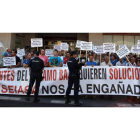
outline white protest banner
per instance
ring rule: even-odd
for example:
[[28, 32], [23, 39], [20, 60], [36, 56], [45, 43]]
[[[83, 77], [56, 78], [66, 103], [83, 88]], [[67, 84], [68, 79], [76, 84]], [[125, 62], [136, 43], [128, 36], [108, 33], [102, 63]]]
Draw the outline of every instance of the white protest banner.
[[116, 54], [117, 54], [119, 58], [121, 58], [129, 54], [130, 52], [128, 48], [126, 47], [128, 46], [123, 46], [122, 48], [117, 51], [116, 50]]
[[53, 55], [53, 50], [51, 49], [46, 49], [45, 51], [45, 55], [48, 56], [53, 56], [54, 54]]
[[81, 45], [81, 50], [93, 50], [93, 46], [92, 42], [82, 42]]
[[59, 52], [61, 50], [61, 46], [59, 45], [54, 45], [54, 49], [57, 49]]
[[18, 49], [17, 52], [17, 56], [24, 56], [25, 54], [25, 49]]
[[104, 52], [103, 45], [99, 46], [94, 46], [94, 47], [93, 51], [98, 54], [103, 54]]
[[61, 50], [66, 50], [67, 52], [69, 48], [69, 44], [65, 43], [61, 43]]
[[4, 57], [3, 60], [3, 65], [5, 66], [9, 66], [16, 65], [16, 57]]
[[[115, 95], [136, 96], [140, 96], [140, 87], [139, 83], [140, 75], [140, 67], [128, 67], [124, 66], [112, 67], [96, 66], [92, 67], [90, 66], [86, 66], [88, 67], [83, 67], [80, 71], [80, 80], [79, 91], [79, 95]], [[26, 95], [29, 85], [29, 81], [30, 79], [29, 74], [29, 69], [19, 68], [7, 69], [4, 68], [0, 69], [0, 94], [24, 95]], [[45, 95], [43, 96], [52, 95], [63, 95], [63, 97], [66, 93], [66, 90], [68, 86], [68, 78], [69, 72], [67, 67], [50, 67], [46, 68], [46, 66], [43, 71], [43, 74], [44, 78], [40, 85], [39, 91], [39, 95]], [[34, 84], [33, 89], [31, 95], [33, 95], [35, 90], [35, 86]], [[71, 95], [75, 94], [74, 93], [74, 88], [73, 88], [70, 94]]]
[[0, 47], [4, 47], [2, 43], [0, 41]]
[[114, 52], [114, 54], [116, 49], [115, 48], [115, 44], [111, 43], [103, 43], [103, 46], [104, 52]]
[[134, 53], [138, 54], [139, 52], [140, 54], [140, 49], [137, 48], [137, 45], [133, 45], [131, 48], [131, 52]]
[[120, 49], [124, 46], [127, 46], [125, 44], [123, 45], [119, 45], [119, 49]]
[[43, 39], [41, 38], [32, 38], [31, 41], [31, 47], [43, 47]]

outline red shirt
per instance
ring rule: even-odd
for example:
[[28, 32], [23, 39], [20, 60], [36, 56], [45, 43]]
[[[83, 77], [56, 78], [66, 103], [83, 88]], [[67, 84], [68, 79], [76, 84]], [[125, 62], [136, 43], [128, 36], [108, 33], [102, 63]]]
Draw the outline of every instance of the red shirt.
[[67, 56], [66, 58], [65, 56], [64, 61], [63, 63], [66, 64], [69, 58]]

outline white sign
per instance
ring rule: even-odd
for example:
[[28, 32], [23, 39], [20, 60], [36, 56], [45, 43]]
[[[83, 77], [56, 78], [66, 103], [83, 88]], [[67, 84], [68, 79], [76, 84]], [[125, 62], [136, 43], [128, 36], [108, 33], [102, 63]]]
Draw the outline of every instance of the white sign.
[[123, 45], [119, 45], [119, 49], [120, 49], [124, 46], [127, 46], [125, 44]]
[[45, 55], [48, 56], [53, 56], [53, 50], [51, 49], [46, 49], [45, 51]]
[[16, 57], [4, 57], [3, 60], [3, 65], [5, 66], [9, 66], [16, 65]]
[[[140, 67], [129, 67], [123, 66], [113, 67], [95, 66], [93, 67], [89, 66], [85, 66], [87, 67], [82, 67], [82, 69], [79, 74], [80, 80], [79, 91], [79, 95], [111, 95], [116, 96], [114, 95], [129, 96], [140, 96], [139, 82], [140, 74], [139, 76]], [[27, 68], [19, 68], [7, 69], [3, 68], [1, 69], [0, 70], [0, 94], [25, 95], [23, 96], [27, 96], [27, 92], [30, 78], [29, 75], [29, 69]], [[67, 67], [47, 67], [49, 68], [44, 68], [43, 73], [44, 78], [40, 85], [39, 90], [39, 95], [45, 95], [43, 96], [54, 95], [58, 95], [65, 96], [68, 85], [68, 80], [69, 72]], [[35, 89], [35, 84], [32, 89], [33, 89], [32, 93], [31, 93], [33, 96]], [[74, 95], [74, 87], [73, 89], [70, 94], [70, 95]]]
[[131, 48], [131, 52], [134, 53], [138, 54], [139, 52], [140, 54], [140, 49], [137, 48], [137, 45], [133, 45]]
[[57, 49], [59, 52], [61, 50], [61, 46], [59, 45], [54, 45], [54, 49]]
[[61, 50], [67, 50], [67, 52], [69, 48], [69, 44], [65, 43], [61, 43]]
[[4, 47], [2, 43], [0, 41], [0, 47]]
[[137, 44], [140, 44], [140, 40], [139, 39]]
[[94, 47], [93, 51], [98, 54], [103, 54], [104, 52], [103, 45], [99, 46], [94, 46]]
[[43, 47], [43, 39], [41, 38], [32, 38], [31, 41], [31, 47]]
[[123, 46], [122, 48], [117, 51], [116, 52], [119, 58], [121, 58], [129, 54], [130, 52], [128, 48], [126, 47], [128, 46]]
[[77, 40], [76, 44], [76, 48], [81, 48], [81, 44], [86, 41], [83, 41]]
[[114, 52], [115, 54], [115, 44], [111, 43], [103, 43], [103, 46], [104, 52]]
[[82, 42], [81, 45], [81, 50], [93, 50], [93, 46], [92, 42]]
[[25, 49], [18, 49], [17, 51], [17, 55], [20, 56], [24, 56], [25, 54]]

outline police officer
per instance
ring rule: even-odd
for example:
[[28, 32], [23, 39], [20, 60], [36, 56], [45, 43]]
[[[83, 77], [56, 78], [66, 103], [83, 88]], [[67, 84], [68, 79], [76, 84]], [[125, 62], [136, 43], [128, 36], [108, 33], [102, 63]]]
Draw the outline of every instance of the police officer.
[[33, 102], [38, 102], [41, 100], [37, 99], [40, 85], [40, 83], [42, 80], [42, 71], [44, 68], [44, 64], [43, 60], [39, 58], [39, 52], [37, 51], [35, 51], [34, 56], [35, 58], [31, 60], [30, 59], [29, 66], [30, 71], [31, 69], [30, 77], [29, 88], [27, 92], [27, 96], [26, 100], [29, 101], [29, 99], [32, 89], [33, 86], [35, 81], [36, 81], [36, 86], [35, 84], [36, 89], [35, 90]]
[[79, 83], [79, 70], [81, 69], [81, 65], [79, 63], [77, 59], [76, 61], [77, 56], [77, 52], [76, 51], [72, 51], [71, 53], [71, 57], [67, 62], [68, 67], [69, 71], [68, 88], [67, 86], [66, 96], [66, 100], [65, 104], [67, 104], [71, 102], [69, 98], [69, 95], [72, 88], [74, 82], [74, 96], [75, 102], [73, 103], [77, 106], [79, 106], [83, 104], [79, 102], [78, 99]]

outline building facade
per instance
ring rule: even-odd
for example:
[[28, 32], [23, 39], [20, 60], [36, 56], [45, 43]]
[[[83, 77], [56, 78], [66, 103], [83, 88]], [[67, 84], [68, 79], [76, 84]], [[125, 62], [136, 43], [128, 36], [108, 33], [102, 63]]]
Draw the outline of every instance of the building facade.
[[[77, 40], [88, 41], [93, 43], [93, 45], [101, 45], [104, 43], [115, 43], [116, 45], [116, 50], [117, 50], [119, 45], [126, 44], [129, 49], [133, 46], [131, 45], [136, 45], [138, 40], [140, 40], [140, 33], [0, 33], [0, 40], [6, 49], [7, 48], [15, 49], [20, 48], [28, 48], [29, 52], [30, 51], [32, 50], [31, 45], [31, 38], [43, 38], [43, 47], [48, 49], [53, 48], [53, 45], [58, 45], [62, 42], [67, 42], [69, 45], [71, 50], [74, 50], [75, 48], [76, 42]], [[0, 48], [0, 59], [2, 58], [2, 54], [4, 50], [3, 48]]]

